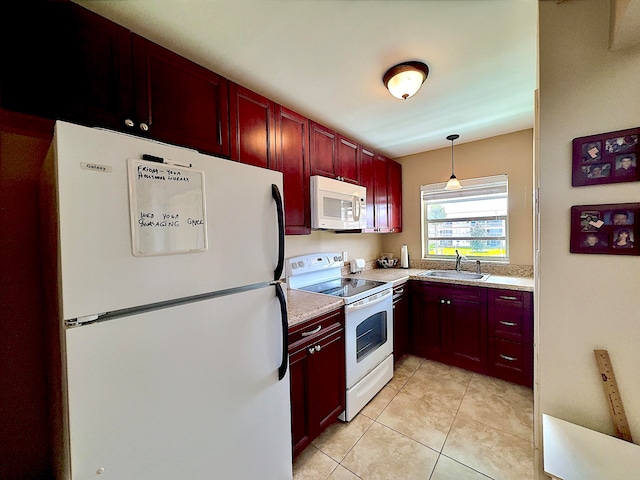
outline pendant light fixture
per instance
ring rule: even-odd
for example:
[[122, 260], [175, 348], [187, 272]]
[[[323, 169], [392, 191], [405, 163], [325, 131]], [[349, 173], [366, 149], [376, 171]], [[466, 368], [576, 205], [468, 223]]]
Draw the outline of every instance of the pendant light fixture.
[[428, 67], [425, 63], [416, 61], [410, 61], [396, 65], [388, 70], [383, 77], [383, 82], [385, 86], [393, 96], [399, 99], [406, 99], [414, 95], [420, 88], [428, 76], [429, 71]]
[[455, 190], [463, 188], [460, 183], [456, 177], [454, 173], [454, 159], [453, 144], [454, 140], [459, 138], [459, 134], [453, 134], [446, 137], [446, 139], [451, 141], [451, 167], [452, 171], [451, 176], [444, 188], [446, 190]]

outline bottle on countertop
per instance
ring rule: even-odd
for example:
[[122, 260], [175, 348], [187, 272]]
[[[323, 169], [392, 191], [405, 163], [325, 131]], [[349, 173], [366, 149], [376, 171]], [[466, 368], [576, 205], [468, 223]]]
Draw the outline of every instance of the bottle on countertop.
[[400, 267], [408, 269], [409, 267], [409, 261], [408, 248], [406, 244], [403, 244], [401, 248], [401, 256]]

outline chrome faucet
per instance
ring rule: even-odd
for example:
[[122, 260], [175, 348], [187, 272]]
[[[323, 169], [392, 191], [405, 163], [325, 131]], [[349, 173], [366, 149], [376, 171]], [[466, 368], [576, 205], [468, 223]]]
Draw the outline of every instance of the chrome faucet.
[[467, 257], [463, 255], [460, 255], [457, 249], [455, 250], [456, 254], [456, 262], [455, 267], [456, 271], [461, 271], [461, 264], [462, 260], [467, 260]]
[[476, 260], [476, 272], [477, 274], [481, 274], [481, 264], [480, 260]]

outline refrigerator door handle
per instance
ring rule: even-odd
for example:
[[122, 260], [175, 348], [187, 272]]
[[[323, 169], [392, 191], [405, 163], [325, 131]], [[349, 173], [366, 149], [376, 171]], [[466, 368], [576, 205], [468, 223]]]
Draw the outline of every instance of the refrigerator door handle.
[[281, 312], [282, 332], [282, 360], [278, 370], [279, 376], [279, 380], [283, 379], [286, 373], [288, 364], [288, 320], [285, 295], [279, 282], [275, 284], [276, 291], [276, 295], [279, 299]]
[[277, 185], [272, 184], [272, 196], [276, 203], [277, 210], [278, 224], [278, 263], [276, 268], [274, 271], [274, 280], [278, 281], [281, 277], [284, 265], [285, 239], [284, 213], [282, 196]]

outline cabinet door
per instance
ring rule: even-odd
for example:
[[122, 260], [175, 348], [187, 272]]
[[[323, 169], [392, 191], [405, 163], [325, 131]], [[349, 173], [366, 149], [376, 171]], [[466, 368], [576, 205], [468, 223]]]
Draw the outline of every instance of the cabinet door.
[[337, 159], [338, 169], [337, 173], [340, 179], [347, 182], [357, 184], [359, 183], [360, 156], [358, 144], [341, 135], [338, 135], [337, 149]]
[[276, 169], [275, 152], [275, 103], [265, 97], [230, 81], [229, 88], [231, 143], [231, 158], [243, 163], [265, 168]]
[[331, 178], [335, 178], [338, 176], [337, 171], [338, 170], [336, 157], [337, 147], [337, 134], [333, 131], [317, 123], [309, 120], [310, 142], [310, 155], [311, 175], [319, 175]]
[[366, 225], [365, 232], [375, 232], [376, 225], [375, 198], [374, 167], [374, 163], [375, 153], [362, 147], [361, 149], [360, 154], [360, 184], [366, 187]]
[[452, 295], [444, 300], [446, 307], [446, 313], [442, 319], [444, 337], [443, 350], [448, 362], [460, 367], [471, 369], [475, 371], [481, 371], [487, 367], [487, 340], [486, 301], [482, 301], [482, 294], [487, 290], [473, 287], [466, 287], [470, 289], [477, 290], [479, 294], [477, 299], [463, 298]]
[[374, 195], [375, 217], [375, 228], [377, 232], [389, 232], [388, 210], [387, 177], [387, 158], [376, 153], [374, 160]]
[[5, 12], [0, 32], [3, 46], [2, 63], [2, 104], [4, 108], [53, 119], [59, 119], [123, 130], [125, 118], [133, 113], [133, 99], [130, 31], [72, 2], [38, 2], [37, 6], [29, 2], [12, 2], [12, 7]]
[[344, 329], [339, 330], [315, 343], [315, 352], [311, 357], [312, 365], [310, 379], [313, 389], [311, 395], [317, 400], [313, 424], [317, 430], [315, 434], [317, 436], [329, 426], [336, 421], [338, 417], [345, 409], [345, 400], [346, 385]]
[[202, 152], [229, 156], [229, 132], [228, 83], [226, 79], [162, 47], [135, 34], [132, 34], [133, 47], [134, 79], [137, 121], [149, 125], [149, 137], [162, 141], [194, 148]]
[[309, 178], [310, 177], [308, 151], [308, 119], [282, 106], [276, 106], [276, 155], [277, 163], [276, 168], [283, 173], [283, 189], [285, 212], [285, 233], [289, 235], [306, 235], [311, 234]]
[[388, 206], [389, 228], [389, 232], [395, 233], [402, 232], [402, 168], [401, 164], [392, 160], [388, 160], [387, 164], [388, 170]]
[[310, 402], [309, 393], [309, 355], [306, 348], [303, 348], [290, 354], [289, 363], [290, 386], [291, 390], [292, 439], [293, 455], [295, 457], [311, 443], [311, 415], [309, 409]]
[[410, 348], [411, 352], [419, 356], [436, 360], [440, 359], [442, 355], [442, 340], [441, 319], [442, 311], [441, 297], [429, 290], [428, 286], [421, 282], [413, 282], [410, 299], [411, 303], [411, 319], [410, 328], [411, 333]]
[[394, 334], [393, 340], [394, 342], [394, 360], [398, 360], [409, 351], [409, 297], [406, 284], [394, 288], [393, 318]]

